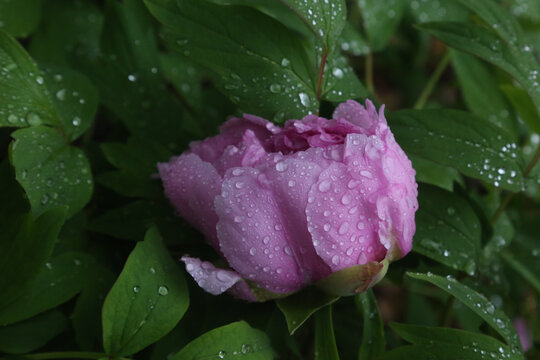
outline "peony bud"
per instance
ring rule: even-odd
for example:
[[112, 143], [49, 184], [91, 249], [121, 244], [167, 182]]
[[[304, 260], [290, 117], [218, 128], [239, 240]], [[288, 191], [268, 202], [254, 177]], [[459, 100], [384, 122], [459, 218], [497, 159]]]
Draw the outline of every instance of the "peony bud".
[[179, 213], [201, 231], [216, 250], [229, 263], [230, 269], [217, 269], [210, 263], [186, 256], [182, 258], [188, 271], [203, 289], [213, 294], [229, 291], [247, 300], [255, 300], [253, 289], [268, 291], [276, 296], [294, 292], [314, 282], [327, 291], [341, 295], [364, 291], [384, 276], [387, 264], [407, 254], [411, 249], [415, 229], [414, 214], [418, 207], [415, 173], [408, 158], [396, 142], [385, 120], [383, 107], [378, 113], [370, 100], [365, 107], [350, 99], [336, 108], [331, 121], [311, 114], [300, 120], [290, 120], [282, 128], [253, 115], [230, 119], [221, 127], [219, 135], [191, 145], [191, 150], [158, 166], [166, 194]]

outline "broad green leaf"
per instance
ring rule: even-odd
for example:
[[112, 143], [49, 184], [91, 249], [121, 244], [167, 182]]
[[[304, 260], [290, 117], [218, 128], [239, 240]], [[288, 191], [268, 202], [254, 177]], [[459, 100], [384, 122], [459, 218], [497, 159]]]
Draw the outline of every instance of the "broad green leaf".
[[292, 334], [312, 315], [322, 308], [333, 303], [340, 298], [337, 296], [328, 294], [314, 287], [308, 287], [295, 294], [294, 294], [283, 299], [277, 300], [277, 305], [285, 317], [290, 334]]
[[443, 360], [448, 359], [444, 356], [451, 357], [447, 360], [456, 360], [452, 353], [447, 354], [443, 352], [445, 350], [437, 349], [428, 349], [424, 346], [411, 345], [409, 346], [402, 346], [391, 350], [385, 353], [378, 358], [378, 360], [431, 360], [435, 359], [439, 360]]
[[2, 190], [0, 194], [0, 227], [2, 231], [0, 237], [0, 286], [2, 293], [0, 300], [0, 308], [8, 304], [21, 295], [32, 280], [36, 277], [51, 253], [56, 239], [64, 221], [65, 209], [54, 209], [35, 219], [30, 212], [28, 201], [24, 197], [23, 191], [15, 180], [14, 174], [6, 159], [0, 165], [0, 183]]
[[487, 300], [485, 296], [466, 286], [449, 276], [445, 278], [429, 273], [425, 274], [417, 273], [408, 273], [409, 276], [416, 279], [426, 281], [435, 285], [455, 297], [472, 310], [491, 326], [497, 332], [498, 332], [508, 345], [512, 348], [512, 352], [517, 351], [521, 352], [521, 347], [519, 337], [510, 320], [502, 310], [495, 308], [493, 304]]
[[184, 231], [178, 218], [174, 216], [174, 210], [169, 206], [163, 203], [142, 200], [133, 202], [123, 206], [105, 212], [95, 219], [89, 225], [89, 229], [93, 231], [126, 240], [140, 241], [146, 232], [152, 225], [156, 225], [167, 241], [181, 238]]
[[[312, 58], [308, 57], [300, 38], [275, 20], [259, 12], [246, 7], [220, 6], [200, 1], [189, 0], [178, 2], [171, 0], [147, 0], [146, 4], [154, 16], [168, 28], [166, 37], [173, 48], [214, 72], [217, 87], [231, 98], [243, 111], [272, 119], [284, 120], [291, 118], [300, 118], [310, 112], [318, 111], [318, 102], [316, 96], [316, 74], [317, 66]], [[245, 30], [256, 27], [256, 32]]]
[[503, 360], [506, 359], [523, 359], [523, 354], [519, 351], [514, 351], [508, 346], [504, 344], [492, 337], [485, 335], [457, 329], [438, 327], [430, 327], [391, 323], [390, 326], [396, 333], [408, 342], [425, 347], [427, 351], [440, 352], [445, 351], [454, 358], [469, 359], [486, 359], [486, 358]]
[[519, 274], [540, 294], [540, 279], [535, 271], [534, 272], [524, 264], [519, 259], [507, 252], [502, 252], [501, 257], [509, 264], [511, 268]]
[[517, 128], [512, 108], [508, 102], [500, 89], [494, 73], [481, 61], [472, 56], [456, 51], [451, 51], [453, 67], [457, 75], [465, 102], [470, 110], [475, 114], [506, 130], [516, 139]]
[[326, 49], [330, 51], [335, 45], [346, 23], [346, 5], [344, 0], [324, 1], [318, 1], [308, 2], [304, 0], [279, 0], [292, 9], [312, 31]]
[[49, 209], [59, 206], [68, 206], [68, 218], [79, 211], [90, 199], [93, 189], [93, 183], [88, 161], [81, 150], [70, 146], [56, 129], [45, 126], [37, 126], [15, 131], [11, 136], [16, 140], [12, 143], [11, 152], [11, 159], [16, 171], [16, 178], [26, 191], [34, 213], [38, 215]]
[[416, 181], [422, 182], [440, 187], [446, 190], [452, 191], [454, 187], [454, 182], [462, 182], [459, 173], [455, 168], [444, 166], [409, 153], [408, 157], [411, 161], [416, 173]]
[[516, 19], [510, 13], [494, 0], [458, 0], [462, 5], [466, 7], [481, 18], [485, 23], [501, 36], [506, 42], [511, 43], [521, 42], [523, 38], [522, 31]]
[[361, 308], [363, 316], [363, 325], [362, 338], [359, 355], [358, 359], [373, 360], [375, 359], [384, 352], [386, 344], [384, 329], [384, 325], [378, 309], [377, 301], [372, 290], [369, 290], [356, 296], [357, 303]]
[[189, 302], [188, 290], [180, 267], [171, 257], [162, 243], [161, 237], [156, 229], [152, 228], [147, 233], [144, 241], [138, 243], [128, 258], [120, 275], [105, 300], [102, 313], [103, 329], [103, 344], [107, 353], [119, 356], [129, 355], [137, 352], [160, 339], [175, 327], [187, 310]]
[[0, 30], [0, 126], [20, 127], [43, 124], [58, 124], [57, 116], [45, 85], [45, 81], [36, 65], [19, 43], [6, 33]]
[[263, 0], [206, 0], [221, 5], [240, 5], [252, 7], [284, 24], [286, 26], [307, 37], [314, 36], [313, 29], [300, 14], [296, 13], [293, 8], [288, 5], [290, 2], [285, 1]]
[[540, 22], [540, 3], [535, 0], [517, 0], [509, 4], [509, 10], [511, 14], [518, 18], [529, 19], [535, 22]]
[[118, 168], [118, 171], [102, 173], [97, 180], [101, 184], [125, 196], [133, 197], [162, 198], [163, 191], [160, 182], [152, 178], [157, 172], [157, 163], [167, 161], [172, 157], [172, 153], [166, 148], [160, 144], [143, 138], [137, 138], [133, 137], [128, 139], [127, 144], [115, 143], [105, 143], [100, 146], [108, 161], [113, 165]]
[[53, 67], [45, 67], [43, 73], [46, 85], [51, 95], [52, 93], [53, 104], [58, 116], [63, 133], [69, 140], [73, 141], [86, 131], [92, 125], [98, 106], [98, 95], [97, 91], [87, 78], [81, 74], [67, 68]]
[[69, 321], [59, 310], [51, 310], [27, 320], [7, 326], [0, 326], [0, 351], [11, 354], [22, 354], [30, 352], [40, 348], [67, 328]]
[[467, 9], [456, 0], [439, 0], [435, 2], [429, 1], [408, 0], [404, 0], [407, 4], [409, 10], [417, 23], [421, 23], [437, 21], [466, 21], [469, 13]]
[[[99, 49], [99, 40], [103, 22], [103, 15], [97, 3], [93, 0], [66, 1], [62, 0], [46, 0], [40, 25], [38, 29], [31, 38], [28, 47], [29, 54], [40, 62], [48, 64], [56, 64], [66, 66], [70, 64], [69, 58], [74, 54], [89, 56], [96, 56]], [[77, 69], [77, 64], [73, 63], [74, 68]]]
[[203, 359], [214, 360], [225, 359], [229, 357], [240, 357], [246, 360], [270, 360], [274, 359], [274, 354], [269, 341], [265, 333], [251, 327], [244, 320], [214, 329], [206, 333], [192, 341], [179, 352], [169, 357], [169, 360], [192, 360]]
[[530, 97], [525, 90], [522, 89], [510, 84], [505, 84], [500, 87], [502, 91], [506, 96], [522, 119], [529, 128], [536, 133], [540, 133], [540, 121], [538, 112], [535, 106]]
[[118, 143], [103, 143], [101, 146], [105, 156], [110, 163], [119, 169], [125, 170], [135, 177], [139, 173], [144, 177], [149, 177], [153, 174], [157, 174], [157, 163], [167, 161], [171, 158], [173, 154], [169, 150], [159, 143], [143, 138], [130, 137], [126, 144]]
[[0, 220], [0, 225], [3, 230], [0, 239], [0, 270], [2, 274], [0, 278], [0, 285], [2, 289], [2, 296], [0, 300], [0, 313], [2, 313], [2, 307], [11, 305], [27, 289], [38, 275], [52, 251], [53, 246], [64, 220], [65, 214], [65, 208], [58, 208], [47, 211], [34, 220], [31, 214], [13, 214]]
[[333, 327], [332, 310], [331, 305], [327, 305], [315, 314], [315, 360], [339, 360], [339, 354], [337, 348]]
[[106, 1], [105, 12], [105, 19], [101, 42], [101, 51], [98, 56], [89, 57], [84, 54], [76, 58], [79, 67], [92, 81], [98, 89], [102, 103], [119, 118], [132, 134], [157, 141], [172, 149], [179, 150], [183, 144], [186, 131], [182, 127], [183, 110], [178, 100], [167, 89], [159, 72], [158, 49], [153, 20], [140, 0], [127, 0], [122, 2]]
[[424, 110], [403, 110], [389, 113], [389, 124], [399, 144], [406, 152], [442, 165], [454, 167], [465, 175], [482, 180], [512, 191], [520, 191], [523, 183], [522, 166], [522, 159], [517, 149], [517, 145], [506, 132], [483, 119], [462, 111], [444, 109], [444, 110], [428, 109]]
[[116, 278], [115, 274], [100, 264], [96, 264], [95, 268], [90, 277], [85, 283], [81, 292], [76, 301], [71, 318], [77, 344], [85, 351], [91, 351], [101, 347], [102, 340], [101, 315], [104, 299], [111, 288]]
[[8, 305], [0, 309], [0, 325], [6, 325], [27, 319], [47, 310], [51, 309], [65, 302], [70, 299], [80, 291], [88, 275], [93, 259], [85, 253], [67, 252], [50, 259], [41, 270], [38, 275], [22, 295]]
[[328, 62], [325, 68], [324, 84], [323, 88], [322, 99], [329, 101], [338, 102], [345, 101], [349, 99], [366, 98], [368, 94], [367, 91], [356, 75], [344, 56], [333, 55], [329, 57]]
[[184, 56], [176, 53], [167, 53], [159, 55], [160, 68], [166, 78], [171, 82], [182, 97], [184, 101], [188, 103], [191, 107], [197, 109], [205, 105], [202, 104], [203, 84], [204, 73]]
[[459, 22], [439, 22], [437, 23], [427, 23], [420, 26], [420, 29], [424, 30], [437, 37], [449, 45], [459, 50], [467, 52], [479, 57], [497, 66], [511, 75], [526, 89], [531, 96], [537, 108], [540, 108], [540, 86], [538, 79], [540, 69], [533, 54], [532, 49], [529, 45], [522, 45], [518, 43], [507, 43], [496, 34], [485, 28], [471, 23]]
[[16, 37], [26, 37], [35, 30], [39, 23], [41, 16], [42, 0], [0, 0], [0, 29], [5, 31]]
[[385, 1], [375, 0], [357, 0], [361, 11], [364, 29], [369, 44], [372, 51], [378, 51], [384, 48], [394, 33], [396, 28], [400, 21], [403, 13], [405, 2], [404, 0], [389, 0]]
[[343, 51], [352, 55], [357, 56], [365, 55], [369, 53], [370, 49], [366, 39], [364, 37], [354, 26], [347, 22], [345, 26], [341, 35], [339, 48]]
[[418, 195], [419, 207], [416, 217], [416, 231], [413, 243], [413, 249], [417, 252], [455, 269], [461, 270], [472, 274], [476, 271], [481, 242], [481, 227], [479, 219], [467, 201], [457, 194], [449, 192], [430, 186], [420, 186]]

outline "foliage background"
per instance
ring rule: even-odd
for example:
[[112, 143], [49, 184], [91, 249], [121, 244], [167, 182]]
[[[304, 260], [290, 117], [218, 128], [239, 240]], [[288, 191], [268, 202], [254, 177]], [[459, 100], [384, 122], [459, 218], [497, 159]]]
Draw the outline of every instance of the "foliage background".
[[[456, 359], [520, 359], [525, 358], [511, 320], [524, 317], [536, 343], [525, 356], [539, 359], [538, 297], [540, 289], [539, 199], [540, 89], [539, 81], [540, 5], [536, 0], [150, 0], [99, 1], [83, 0], [0, 0], [0, 274], [0, 350], [5, 358], [57, 359], [62, 358], [213, 359], [240, 357], [247, 359]], [[389, 274], [373, 291], [339, 300], [309, 289], [278, 303], [247, 304], [225, 295], [217, 297], [204, 293], [186, 274], [176, 259], [186, 253], [208, 259], [218, 259], [199, 234], [175, 214], [163, 195], [155, 164], [183, 151], [191, 141], [215, 134], [219, 125], [231, 114], [254, 113], [279, 123], [314, 112], [328, 117], [338, 102], [368, 97], [386, 106], [390, 127], [416, 168], [420, 203], [413, 253], [390, 266]]]

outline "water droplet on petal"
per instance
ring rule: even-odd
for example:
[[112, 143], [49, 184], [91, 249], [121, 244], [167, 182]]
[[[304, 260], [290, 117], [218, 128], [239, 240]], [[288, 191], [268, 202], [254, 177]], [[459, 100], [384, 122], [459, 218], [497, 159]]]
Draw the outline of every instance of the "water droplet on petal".
[[322, 192], [327, 192], [330, 190], [331, 186], [331, 181], [327, 179], [325, 180], [323, 180], [318, 186], [319, 191]]

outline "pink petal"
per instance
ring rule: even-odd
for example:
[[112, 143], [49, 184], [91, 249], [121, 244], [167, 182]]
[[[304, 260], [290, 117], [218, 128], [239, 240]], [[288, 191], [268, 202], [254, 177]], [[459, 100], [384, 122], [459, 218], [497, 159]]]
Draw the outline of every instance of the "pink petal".
[[217, 227], [220, 249], [231, 266], [246, 279], [251, 280], [270, 291], [278, 293], [285, 293], [295, 291], [303, 285], [303, 276], [292, 251], [291, 246], [294, 242], [284, 230], [284, 218], [266, 178], [260, 171], [252, 168], [234, 168], [229, 171], [223, 184], [221, 196], [216, 197], [215, 206], [219, 219]]
[[212, 263], [199, 260], [201, 259], [184, 256], [180, 259], [186, 264], [186, 271], [190, 274], [200, 287], [209, 293], [214, 295], [218, 295], [230, 289], [238, 283], [243, 281], [241, 277], [236, 272], [229, 270], [216, 268]]
[[314, 249], [311, 235], [308, 230], [308, 223], [306, 217], [305, 210], [308, 203], [308, 194], [312, 184], [316, 182], [321, 172], [333, 162], [332, 157], [340, 158], [342, 155], [337, 148], [311, 148], [306, 151], [299, 152], [285, 156], [269, 156], [267, 160], [261, 164], [258, 169], [264, 174], [267, 186], [270, 190], [282, 216], [283, 230], [302, 272], [303, 282], [307, 284], [318, 280], [330, 274], [330, 268], [317, 254]]
[[159, 163], [158, 166], [159, 173], [163, 183], [166, 195], [180, 215], [201, 231], [215, 248], [219, 249], [217, 240], [216, 227], [218, 219], [214, 209], [214, 200], [221, 190], [221, 178], [214, 167], [210, 163], [202, 161], [196, 154], [186, 154], [172, 159], [167, 163]]
[[306, 213], [309, 228], [317, 254], [335, 271], [372, 261], [378, 261], [385, 257], [386, 251], [379, 241], [377, 230], [377, 221], [374, 204], [368, 200], [369, 194], [365, 192], [360, 180], [353, 177], [344, 164], [336, 162], [323, 172], [311, 188]]

